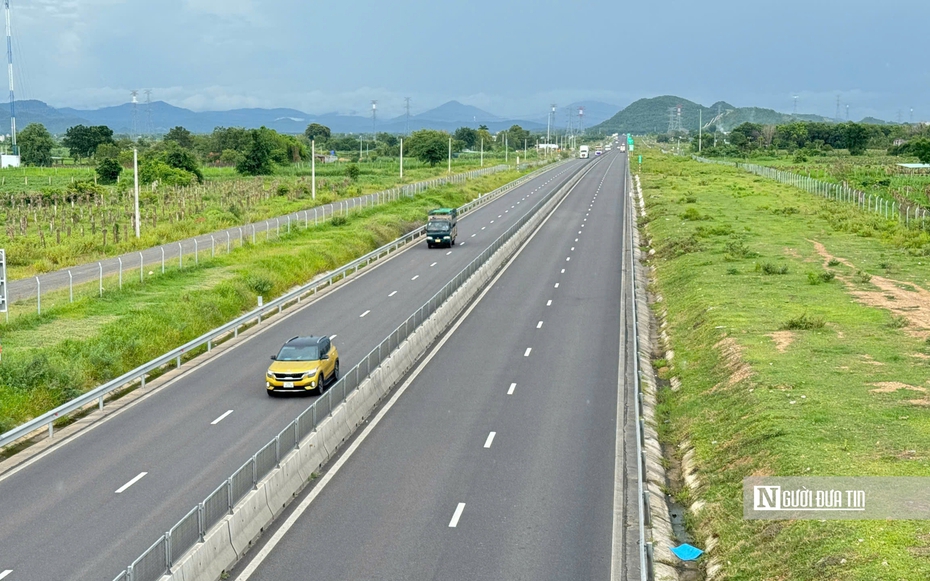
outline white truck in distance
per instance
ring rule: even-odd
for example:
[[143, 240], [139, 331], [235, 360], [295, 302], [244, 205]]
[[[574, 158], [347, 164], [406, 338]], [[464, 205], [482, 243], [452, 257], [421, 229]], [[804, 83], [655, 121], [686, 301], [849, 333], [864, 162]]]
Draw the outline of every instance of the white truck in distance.
[[581, 159], [585, 159], [589, 157], [589, 146], [585, 145], [581, 145], [579, 148], [579, 158]]

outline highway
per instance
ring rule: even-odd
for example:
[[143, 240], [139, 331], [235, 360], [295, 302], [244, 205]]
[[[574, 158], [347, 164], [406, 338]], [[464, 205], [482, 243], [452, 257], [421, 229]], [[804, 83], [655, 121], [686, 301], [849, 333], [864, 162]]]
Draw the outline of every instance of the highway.
[[262, 324], [269, 327], [186, 373], [70, 439], [65, 439], [43, 454], [0, 475], [0, 572], [6, 572], [5, 581], [44, 581], [49, 579], [110, 580], [114, 577], [311, 403], [310, 397], [268, 398], [264, 388], [264, 374], [271, 356], [287, 338], [300, 334], [332, 335], [340, 353], [341, 367], [348, 370], [534, 204], [543, 193], [560, 186], [586, 164], [577, 160], [552, 169], [461, 219], [459, 242], [454, 248], [428, 250], [422, 242], [293, 312]]
[[236, 581], [311, 580], [515, 580], [540, 581], [640, 579], [637, 545], [635, 418], [628, 396], [632, 373], [620, 355], [632, 356], [627, 317], [621, 316], [621, 283], [629, 283], [621, 264], [624, 234], [626, 155], [616, 152], [603, 156], [492, 285], [436, 347], [376, 419], [291, 509], [231, 573]]

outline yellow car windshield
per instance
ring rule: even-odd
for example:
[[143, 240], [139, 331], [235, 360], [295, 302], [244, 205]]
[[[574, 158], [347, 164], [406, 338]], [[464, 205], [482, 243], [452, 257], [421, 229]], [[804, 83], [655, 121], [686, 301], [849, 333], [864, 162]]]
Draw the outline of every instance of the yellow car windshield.
[[285, 345], [281, 350], [275, 360], [282, 361], [314, 361], [319, 359], [319, 354], [318, 347], [313, 345], [309, 346], [293, 346]]

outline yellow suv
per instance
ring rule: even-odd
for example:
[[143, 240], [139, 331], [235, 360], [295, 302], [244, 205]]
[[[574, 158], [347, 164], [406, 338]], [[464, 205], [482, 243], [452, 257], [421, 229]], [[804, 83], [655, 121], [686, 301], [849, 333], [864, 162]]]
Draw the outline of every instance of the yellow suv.
[[287, 341], [276, 355], [270, 356], [273, 361], [266, 374], [266, 389], [269, 396], [284, 392], [306, 392], [311, 391], [321, 395], [325, 385], [337, 381], [339, 374], [339, 359], [337, 350], [328, 337], [309, 336], [305, 337], [296, 336]]

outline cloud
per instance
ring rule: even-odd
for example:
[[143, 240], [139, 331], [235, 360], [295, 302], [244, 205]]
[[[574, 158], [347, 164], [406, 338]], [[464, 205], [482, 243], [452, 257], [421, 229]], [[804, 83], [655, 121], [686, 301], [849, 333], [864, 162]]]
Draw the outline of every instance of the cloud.
[[253, 0], [184, 0], [185, 8], [190, 11], [203, 14], [209, 14], [224, 17], [247, 17], [255, 14], [255, 8]]

